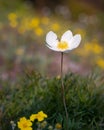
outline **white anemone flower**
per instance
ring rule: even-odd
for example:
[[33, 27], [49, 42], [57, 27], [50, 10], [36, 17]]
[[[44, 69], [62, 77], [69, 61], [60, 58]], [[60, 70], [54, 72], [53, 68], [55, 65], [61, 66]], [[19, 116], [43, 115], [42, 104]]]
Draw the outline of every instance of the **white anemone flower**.
[[60, 40], [58, 40], [58, 38], [56, 34], [52, 31], [48, 32], [46, 36], [46, 46], [50, 49], [54, 51], [61, 52], [69, 52], [69, 51], [74, 49], [78, 47], [81, 41], [81, 35], [79, 34], [77, 34], [73, 36], [72, 32], [69, 30], [65, 32], [62, 36]]

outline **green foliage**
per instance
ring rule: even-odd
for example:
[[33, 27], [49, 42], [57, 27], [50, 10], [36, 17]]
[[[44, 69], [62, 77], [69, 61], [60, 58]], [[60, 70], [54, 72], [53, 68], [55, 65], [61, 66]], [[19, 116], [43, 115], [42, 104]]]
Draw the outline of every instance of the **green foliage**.
[[[4, 85], [2, 89], [0, 91], [0, 122], [3, 130], [11, 129], [10, 122], [12, 120], [16, 122], [17, 122], [19, 118], [24, 116], [28, 118], [32, 114], [42, 110], [43, 111], [48, 115], [48, 120], [47, 118], [48, 123], [54, 126], [56, 122], [62, 123], [63, 125], [63, 130], [65, 130], [65, 113], [62, 101], [61, 90], [61, 86], [60, 79], [57, 77], [51, 78], [45, 77], [35, 72], [30, 72], [32, 73], [27, 73], [15, 86], [13, 85], [10, 87], [8, 83], [2, 84]], [[65, 75], [64, 79], [65, 91], [67, 105], [69, 116], [69, 130], [88, 130], [86, 129], [95, 130], [101, 130], [103, 129], [104, 117], [104, 86], [103, 80], [98, 76], [94, 75], [88, 77], [84, 77], [70, 73], [70, 74]]]

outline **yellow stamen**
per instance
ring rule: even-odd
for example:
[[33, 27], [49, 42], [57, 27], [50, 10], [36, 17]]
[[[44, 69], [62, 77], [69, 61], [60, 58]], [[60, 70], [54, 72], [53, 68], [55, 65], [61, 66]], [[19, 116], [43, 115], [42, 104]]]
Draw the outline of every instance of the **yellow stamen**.
[[64, 41], [60, 42], [59, 42], [57, 46], [57, 48], [63, 50], [68, 49], [68, 43]]
[[27, 128], [28, 127], [26, 123], [24, 123], [23, 126], [23, 128]]

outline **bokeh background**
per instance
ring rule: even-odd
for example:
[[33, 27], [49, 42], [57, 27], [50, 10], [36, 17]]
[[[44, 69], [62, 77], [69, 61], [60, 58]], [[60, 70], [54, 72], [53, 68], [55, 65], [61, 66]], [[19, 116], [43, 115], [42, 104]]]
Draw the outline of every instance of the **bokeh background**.
[[37, 71], [48, 76], [60, 75], [60, 53], [54, 52], [48, 49], [45, 45], [45, 37], [48, 31], [53, 30], [60, 38], [63, 33], [69, 29], [72, 30], [73, 34], [80, 33], [82, 37], [81, 45], [76, 49], [67, 54], [64, 55], [64, 73], [72, 72], [81, 74], [82, 75], [87, 75], [93, 71], [97, 71], [104, 72], [104, 0], [11, 0], [3, 1], [5, 0], [0, 0], [0, 79], [3, 81], [8, 80], [14, 82], [18, 79], [19, 76], [23, 76], [24, 72], [29, 71]]

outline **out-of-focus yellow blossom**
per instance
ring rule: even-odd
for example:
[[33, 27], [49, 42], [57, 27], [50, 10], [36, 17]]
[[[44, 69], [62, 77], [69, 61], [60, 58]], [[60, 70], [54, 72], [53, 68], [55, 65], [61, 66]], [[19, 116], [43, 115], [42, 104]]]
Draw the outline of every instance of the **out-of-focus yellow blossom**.
[[94, 41], [92, 41], [88, 43], [85, 43], [84, 47], [82, 49], [84, 50], [84, 54], [83, 51], [77, 50], [76, 50], [79, 55], [86, 56], [93, 54], [95, 55], [96, 53], [97, 55], [102, 53], [103, 52], [103, 48], [96, 42]]
[[49, 18], [48, 17], [44, 17], [41, 19], [41, 23], [45, 25], [47, 25], [49, 22]]
[[103, 50], [101, 46], [97, 43], [93, 43], [92, 47], [92, 51], [96, 54], [99, 54], [103, 52]]
[[92, 51], [92, 46], [94, 46], [90, 43], [86, 43], [84, 46], [84, 51], [89, 51], [87, 52]]
[[100, 68], [104, 69], [104, 58], [103, 60], [100, 56], [98, 59], [97, 57], [96, 63]]
[[10, 13], [9, 15], [8, 13], [8, 18], [10, 22], [10, 26], [14, 28], [15, 26], [16, 28], [18, 24], [17, 19], [17, 15], [14, 13]]
[[47, 118], [47, 115], [42, 111], [38, 112], [37, 114], [33, 114], [30, 116], [30, 120], [33, 121], [36, 119], [40, 122], [44, 120], [44, 118]]
[[55, 128], [59, 130], [62, 129], [62, 125], [59, 123], [58, 122], [55, 126]]
[[8, 15], [8, 19], [12, 21], [12, 20], [16, 20], [17, 19], [17, 15], [15, 13], [11, 13], [9, 14]]
[[15, 53], [17, 54], [15, 55], [22, 56], [24, 53], [24, 48], [18, 48]]
[[98, 41], [95, 39], [96, 40], [92, 40], [90, 43], [86, 43], [84, 47], [84, 50], [87, 51], [91, 52], [92, 53], [99, 54], [103, 52], [103, 48], [99, 45]]
[[33, 18], [30, 22], [30, 26], [29, 24], [30, 28], [34, 28], [39, 26], [39, 22], [40, 22], [39, 18]]
[[58, 23], [54, 23], [53, 25], [52, 23], [52, 30], [54, 31], [58, 31], [60, 29], [60, 25]]
[[31, 128], [32, 124], [32, 123], [29, 119], [28, 121], [25, 117], [23, 117], [19, 119], [21, 120], [16, 124], [18, 124], [18, 128], [20, 128], [22, 130], [32, 130], [32, 126]]
[[39, 36], [43, 35], [43, 29], [39, 27], [34, 30], [36, 31], [34, 31], [37, 36]]

